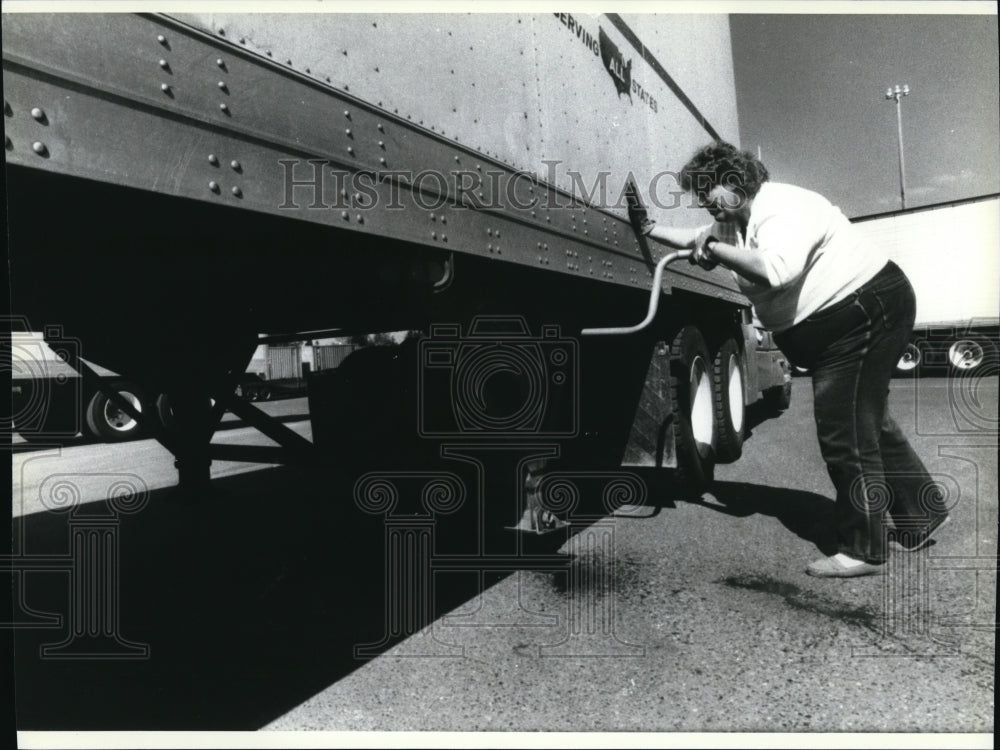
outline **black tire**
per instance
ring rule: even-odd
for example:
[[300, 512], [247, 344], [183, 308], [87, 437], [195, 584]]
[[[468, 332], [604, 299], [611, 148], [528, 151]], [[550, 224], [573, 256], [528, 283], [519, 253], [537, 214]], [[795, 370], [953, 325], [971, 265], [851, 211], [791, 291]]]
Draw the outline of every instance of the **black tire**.
[[673, 409], [671, 424], [674, 439], [677, 463], [677, 476], [681, 484], [695, 491], [703, 491], [713, 481], [715, 462], [715, 423], [712, 392], [712, 361], [703, 337], [696, 326], [685, 326], [676, 336], [671, 347], [671, 390]]
[[987, 338], [975, 335], [957, 337], [949, 346], [946, 354], [949, 370], [949, 374], [958, 376], [978, 374], [982, 371], [990, 370], [995, 373], [997, 361], [997, 345]]
[[745, 435], [746, 413], [746, 404], [743, 371], [743, 356], [739, 346], [734, 339], [728, 339], [719, 347], [713, 362], [713, 394], [716, 428], [715, 456], [718, 463], [730, 463], [740, 458]]
[[[170, 433], [176, 430], [176, 418], [173, 410], [173, 406], [169, 397], [166, 393], [161, 393], [156, 398], [154, 402], [155, 412], [161, 426]], [[214, 406], [215, 400], [209, 398], [210, 406]]]
[[[134, 439], [144, 433], [142, 425], [122, 410], [101, 392], [97, 392], [91, 399], [85, 411], [85, 422], [87, 431], [92, 437], [108, 442], [118, 442]], [[142, 412], [145, 404], [145, 400], [142, 389], [132, 383], [125, 381], [118, 381], [110, 385], [128, 400], [138, 411]]]
[[155, 401], [156, 414], [160, 423], [167, 431], [171, 431], [175, 428], [176, 424], [171, 404], [169, 398], [166, 394], [159, 394]]

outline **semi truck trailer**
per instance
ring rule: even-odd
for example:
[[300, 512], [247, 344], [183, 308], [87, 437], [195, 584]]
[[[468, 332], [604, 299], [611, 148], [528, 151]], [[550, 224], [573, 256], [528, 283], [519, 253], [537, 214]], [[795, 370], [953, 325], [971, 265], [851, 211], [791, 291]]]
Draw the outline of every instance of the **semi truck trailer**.
[[[738, 459], [746, 429], [746, 407], [761, 399], [786, 406], [791, 387], [787, 363], [768, 333], [753, 327], [751, 307], [727, 272], [704, 270], [645, 241], [628, 218], [629, 183], [655, 220], [680, 227], [705, 224], [704, 212], [679, 188], [675, 173], [697, 147], [716, 138], [739, 139], [729, 25], [724, 15], [396, 14], [3, 14], [5, 150], [13, 311], [53, 339], [73, 340], [66, 363], [128, 415], [141, 422], [150, 416], [99, 380], [87, 361], [98, 362], [149, 393], [168, 394], [174, 418], [170, 427], [150, 421], [149, 432], [175, 455], [181, 487], [206, 488], [212, 459], [313, 464], [338, 458], [322, 452], [323, 434], [358, 452], [370, 434], [372, 456], [386, 435], [371, 431], [390, 401], [403, 411], [384, 420], [389, 438], [411, 430], [414, 441], [551, 440], [593, 465], [663, 467], [696, 484], [709, 482], [715, 462]], [[234, 394], [234, 385], [254, 355], [260, 330], [286, 341], [387, 331], [422, 331], [424, 336], [393, 347], [359, 350], [340, 365], [337, 378], [316, 379], [313, 443], [303, 439]], [[274, 449], [215, 445], [210, 436], [228, 409], [278, 442]], [[356, 419], [325, 419], [319, 412], [333, 400], [332, 413], [348, 404]]]
[[994, 194], [940, 204], [853, 218], [853, 223], [871, 242], [884, 249], [909, 277], [916, 293], [917, 307], [913, 336], [897, 366], [897, 375], [977, 376], [998, 374], [998, 322], [1000, 318], [1000, 196]]

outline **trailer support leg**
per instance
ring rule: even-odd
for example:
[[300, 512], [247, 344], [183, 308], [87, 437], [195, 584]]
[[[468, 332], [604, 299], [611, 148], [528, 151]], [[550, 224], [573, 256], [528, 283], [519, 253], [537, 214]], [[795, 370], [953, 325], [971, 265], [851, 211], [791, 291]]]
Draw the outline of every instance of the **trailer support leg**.
[[209, 397], [203, 390], [188, 384], [178, 386], [170, 395], [176, 427], [175, 466], [178, 471], [179, 490], [186, 496], [192, 499], [207, 497], [209, 493], [211, 459], [209, 449], [209, 444], [213, 430], [212, 407]]

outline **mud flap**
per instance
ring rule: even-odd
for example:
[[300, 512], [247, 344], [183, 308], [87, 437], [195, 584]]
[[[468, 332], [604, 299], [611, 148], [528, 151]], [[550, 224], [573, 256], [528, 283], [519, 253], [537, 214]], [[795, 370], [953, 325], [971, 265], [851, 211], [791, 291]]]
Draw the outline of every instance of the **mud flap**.
[[661, 341], [656, 343], [651, 355], [642, 393], [634, 415], [627, 442], [620, 466], [676, 468], [677, 462], [673, 425], [674, 415], [670, 386], [670, 352], [666, 342]]

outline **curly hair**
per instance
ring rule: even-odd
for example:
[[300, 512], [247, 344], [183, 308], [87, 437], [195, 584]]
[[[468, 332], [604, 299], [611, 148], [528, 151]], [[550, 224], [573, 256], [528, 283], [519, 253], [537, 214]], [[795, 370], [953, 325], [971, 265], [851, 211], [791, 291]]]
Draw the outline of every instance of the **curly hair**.
[[700, 194], [706, 194], [718, 185], [741, 190], [749, 198], [754, 197], [764, 182], [769, 179], [769, 172], [760, 160], [749, 152], [741, 150], [727, 142], [719, 141], [700, 148], [682, 169], [680, 175], [681, 186], [684, 190]]

